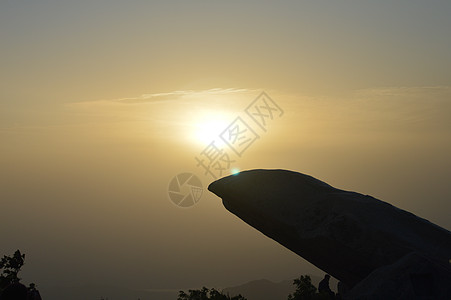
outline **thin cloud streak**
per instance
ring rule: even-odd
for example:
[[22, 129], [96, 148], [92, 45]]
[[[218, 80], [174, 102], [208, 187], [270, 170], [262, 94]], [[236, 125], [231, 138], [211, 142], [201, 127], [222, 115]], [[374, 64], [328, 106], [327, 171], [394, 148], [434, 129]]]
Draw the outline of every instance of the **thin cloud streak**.
[[117, 104], [119, 105], [140, 104], [157, 104], [171, 102], [175, 102], [188, 99], [191, 101], [197, 98], [200, 99], [206, 96], [218, 96], [235, 95], [258, 92], [262, 90], [259, 89], [229, 88], [211, 88], [213, 89], [199, 90], [181, 90], [162, 93], [144, 94], [134, 97], [130, 97], [111, 99], [103, 99], [88, 101], [73, 102], [66, 104], [66, 107], [73, 108], [89, 108], [93, 106], [109, 106]]
[[110, 101], [121, 103], [125, 103], [130, 104], [154, 102], [170, 101], [179, 100], [179, 99], [187, 96], [206, 95], [222, 95], [242, 93], [252, 92], [257, 90], [248, 89], [226, 88], [215, 88], [211, 89], [198, 91], [193, 90], [179, 91], [174, 91], [165, 93], [143, 94], [137, 97], [130, 97], [111, 100]]
[[443, 95], [451, 93], [451, 86], [402, 86], [398, 87], [385, 87], [364, 89], [356, 90], [354, 95], [361, 96], [383, 96], [387, 97], [392, 96], [416, 96], [414, 97], [422, 96], [426, 94], [430, 96], [439, 95]]

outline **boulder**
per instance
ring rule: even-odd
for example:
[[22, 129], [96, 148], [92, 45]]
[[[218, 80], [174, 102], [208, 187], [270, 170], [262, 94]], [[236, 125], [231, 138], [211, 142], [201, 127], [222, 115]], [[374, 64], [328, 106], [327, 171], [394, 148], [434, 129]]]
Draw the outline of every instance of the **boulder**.
[[376, 270], [385, 266], [395, 266], [412, 253], [427, 260], [432, 266], [442, 268], [445, 273], [450, 272], [451, 244], [451, 232], [413, 214], [370, 196], [334, 188], [326, 183], [304, 174], [285, 170], [249, 170], [220, 179], [210, 184], [208, 189], [222, 199], [225, 208], [256, 229], [296, 253], [316, 266], [341, 281], [349, 288], [356, 286]]
[[349, 292], [345, 295], [348, 299], [361, 300], [398, 299], [420, 300], [451, 299], [451, 273], [448, 268], [444, 267], [417, 253], [413, 252], [397, 261], [393, 264], [381, 267], [372, 272], [371, 274], [359, 283]]

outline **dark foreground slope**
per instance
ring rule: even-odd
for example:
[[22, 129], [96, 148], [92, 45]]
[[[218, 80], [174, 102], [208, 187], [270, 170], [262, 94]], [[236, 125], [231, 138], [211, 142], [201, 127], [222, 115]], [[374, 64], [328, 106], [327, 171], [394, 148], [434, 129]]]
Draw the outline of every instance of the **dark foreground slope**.
[[[397, 284], [398, 290], [405, 289], [408, 296], [433, 292], [433, 296], [451, 298], [451, 233], [444, 229], [426, 220], [370, 196], [338, 189], [310, 176], [285, 170], [250, 170], [214, 181], [208, 189], [223, 199], [224, 207], [253, 227], [296, 253], [326, 272], [340, 280], [350, 288], [365, 285], [376, 286], [375, 277], [382, 281], [385, 276], [372, 273], [385, 267], [395, 279], [398, 271], [409, 269], [413, 276], [407, 276], [409, 281]], [[386, 289], [386, 283], [378, 282], [382, 289]], [[424, 283], [425, 287], [418, 287], [418, 282]], [[371, 282], [365, 282], [365, 278], [373, 278]], [[419, 270], [414, 266], [423, 266]]]

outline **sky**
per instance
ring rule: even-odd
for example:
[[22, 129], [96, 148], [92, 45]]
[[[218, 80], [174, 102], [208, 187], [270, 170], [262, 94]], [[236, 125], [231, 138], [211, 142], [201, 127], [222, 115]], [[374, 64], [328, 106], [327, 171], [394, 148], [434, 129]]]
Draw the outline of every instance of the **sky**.
[[[0, 5], [0, 153], [1, 255], [12, 254], [17, 248], [27, 255], [22, 274], [24, 282], [36, 282], [38, 286], [99, 284], [141, 289], [176, 289], [206, 286], [225, 287], [263, 278], [279, 282], [307, 273], [323, 274], [303, 259], [258, 232], [225, 210], [219, 199], [204, 188], [214, 179], [198, 165], [196, 159], [239, 116], [245, 121], [259, 137], [241, 156], [231, 153], [232, 162], [221, 176], [229, 175], [233, 169], [282, 168], [309, 174], [338, 188], [368, 194], [416, 214], [450, 230], [451, 126], [451, 1], [133, 1], [17, 1], [1, 0]], [[184, 172], [192, 173], [201, 180], [204, 190], [200, 201], [191, 208], [180, 208], [168, 197], [168, 185], [173, 177]], [[264, 130], [251, 121], [245, 110], [264, 91], [280, 109]]]

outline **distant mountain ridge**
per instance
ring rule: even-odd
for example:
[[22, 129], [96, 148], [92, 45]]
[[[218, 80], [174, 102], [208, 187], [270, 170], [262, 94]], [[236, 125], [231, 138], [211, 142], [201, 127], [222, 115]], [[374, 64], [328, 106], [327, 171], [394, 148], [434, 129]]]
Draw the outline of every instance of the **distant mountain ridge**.
[[279, 300], [286, 299], [289, 294], [294, 292], [295, 288], [290, 280], [287, 280], [276, 283], [265, 279], [262, 279], [253, 281], [237, 286], [224, 289], [223, 292], [231, 296], [240, 294], [249, 300]]
[[[286, 280], [279, 282], [273, 282], [269, 280], [265, 279], [259, 279], [261, 280], [256, 280], [237, 286], [227, 288], [223, 289], [223, 292], [230, 295], [236, 295], [240, 294], [249, 300], [286, 300], [289, 294], [295, 292], [295, 287], [293, 284], [293, 280]], [[317, 287], [322, 278], [318, 276], [309, 275], [312, 280], [312, 284]], [[330, 287], [334, 291], [338, 280], [331, 278], [330, 283]]]
[[177, 300], [178, 290], [136, 290], [112, 286], [94, 285], [87, 285], [83, 286], [65, 286], [67, 287], [60, 286], [56, 287], [44, 286], [39, 287], [41, 294], [43, 300], [58, 300], [62, 299], [67, 300], [98, 300], [102, 299], [115, 300], [119, 299], [122, 300]]
[[[103, 286], [89, 285], [91, 286], [65, 287], [49, 287], [43, 286], [39, 289], [44, 300], [57, 300], [61, 299], [70, 300], [98, 300], [102, 298], [112, 300], [116, 299], [127, 300], [177, 300], [178, 291], [184, 289], [158, 290], [135, 290], [109, 286]], [[237, 286], [224, 288], [222, 291], [232, 296], [240, 294], [250, 300], [286, 300], [288, 295], [295, 290], [292, 280], [284, 280], [280, 282], [275, 282], [265, 279], [254, 280]], [[310, 275], [313, 283], [316, 287], [322, 278], [318, 276]], [[336, 280], [332, 278], [330, 284], [331, 288], [334, 290], [336, 286]], [[203, 288], [200, 286], [195, 289]]]

